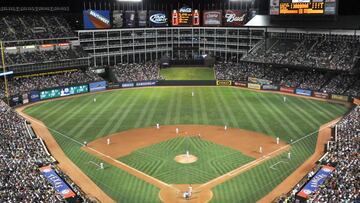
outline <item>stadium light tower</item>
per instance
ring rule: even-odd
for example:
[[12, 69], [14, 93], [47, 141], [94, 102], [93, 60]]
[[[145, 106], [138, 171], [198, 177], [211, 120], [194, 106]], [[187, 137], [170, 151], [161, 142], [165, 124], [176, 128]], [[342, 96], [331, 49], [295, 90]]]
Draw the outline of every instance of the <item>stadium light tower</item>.
[[140, 2], [143, 0], [116, 0], [119, 2]]

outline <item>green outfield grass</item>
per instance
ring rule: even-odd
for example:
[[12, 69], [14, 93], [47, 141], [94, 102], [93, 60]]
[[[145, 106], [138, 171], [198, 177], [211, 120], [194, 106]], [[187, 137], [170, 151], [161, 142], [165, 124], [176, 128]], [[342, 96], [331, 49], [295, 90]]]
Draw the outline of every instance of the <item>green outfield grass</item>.
[[[273, 164], [285, 159], [285, 155], [278, 156], [218, 186], [213, 189], [214, 196], [212, 202], [254, 202], [269, 192], [309, 157], [313, 153], [317, 137], [316, 131], [320, 125], [332, 120], [346, 113], [348, 109], [341, 105], [296, 97], [288, 96], [285, 104], [282, 95], [270, 93], [260, 93], [242, 89], [222, 87], [168, 87], [166, 88], [153, 88], [133, 89], [105, 92], [94, 95], [88, 95], [43, 103], [27, 108], [26, 113], [44, 122], [48, 127], [66, 154], [97, 184], [116, 201], [123, 202], [160, 202], [158, 195], [159, 189], [117, 168], [109, 166], [104, 170], [97, 170], [91, 162], [101, 162], [97, 158], [81, 150], [81, 144], [85, 140], [89, 142], [110, 134], [130, 129], [153, 126], [157, 123], [163, 125], [186, 124], [227, 125], [234, 128], [240, 128], [264, 133], [270, 136], [279, 136], [283, 141], [297, 140], [305, 136], [311, 134], [292, 146], [292, 159], [277, 165], [277, 171], [269, 168]], [[169, 176], [161, 176], [160, 171], [156, 171], [160, 164], [151, 164], [149, 156], [141, 156], [139, 162], [135, 162], [139, 152], [135, 152], [122, 160], [132, 165], [137, 165], [148, 172], [169, 182], [177, 182], [180, 178]], [[206, 171], [206, 176], [213, 177], [232, 167], [224, 166], [218, 166], [220, 168]], [[247, 158], [239, 155], [239, 159], [235, 163], [231, 158], [227, 163], [240, 165], [247, 162]], [[155, 146], [150, 146], [141, 150], [148, 150]], [[200, 177], [195, 181], [203, 181], [204, 177]], [[191, 91], [195, 91], [195, 96], [191, 97]], [[97, 103], [93, 102], [93, 97], [97, 97]], [[169, 142], [177, 142], [177, 139]], [[171, 170], [166, 167], [162, 169]], [[181, 145], [180, 141], [176, 145]], [[163, 156], [160, 152], [158, 156]]]
[[160, 75], [167, 80], [215, 80], [214, 71], [212, 68], [197, 67], [189, 68], [171, 67], [173, 68], [161, 69], [160, 71]]
[[[190, 184], [205, 183], [213, 179], [239, 167], [255, 159], [244, 155], [240, 152], [227, 147], [223, 146], [207, 141], [202, 140], [196, 137], [179, 137], [135, 151], [129, 155], [121, 158], [119, 160], [141, 171], [167, 183], [172, 184]], [[174, 157], [181, 154], [185, 154], [187, 149], [192, 154], [199, 158], [195, 163], [189, 164], [181, 164], [174, 161]]]

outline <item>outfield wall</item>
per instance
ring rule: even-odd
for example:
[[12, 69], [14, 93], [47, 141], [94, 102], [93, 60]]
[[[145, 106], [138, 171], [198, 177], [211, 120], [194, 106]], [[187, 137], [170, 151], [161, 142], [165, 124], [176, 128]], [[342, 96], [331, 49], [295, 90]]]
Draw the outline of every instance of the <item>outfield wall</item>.
[[355, 99], [351, 97], [347, 96], [314, 91], [305, 89], [286, 87], [274, 84], [271, 84], [271, 81], [253, 78], [249, 81], [214, 80], [161, 80], [141, 81], [133, 82], [111, 83], [109, 84], [105, 81], [101, 81], [84, 84], [78, 84], [69, 86], [52, 88], [40, 90], [34, 90], [22, 95], [15, 95], [10, 98], [10, 106], [17, 106], [40, 101], [48, 99], [59, 98], [67, 96], [82, 94], [90, 92], [95, 92], [104, 91], [108, 89], [114, 89], [157, 86], [233, 86], [258, 90], [272, 91], [304, 96], [317, 98], [334, 100], [344, 102], [348, 102], [359, 101], [359, 99]]

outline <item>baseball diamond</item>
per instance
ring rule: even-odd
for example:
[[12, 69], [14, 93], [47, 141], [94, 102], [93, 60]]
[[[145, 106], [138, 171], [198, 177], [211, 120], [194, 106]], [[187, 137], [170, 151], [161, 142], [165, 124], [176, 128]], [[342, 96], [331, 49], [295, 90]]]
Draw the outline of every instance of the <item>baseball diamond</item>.
[[[279, 94], [258, 92], [228, 87], [166, 87], [161, 88], [146, 88], [112, 91], [46, 102], [34, 105], [25, 109], [23, 112], [44, 123], [69, 158], [77, 165], [104, 191], [115, 201], [136, 202], [160, 202], [159, 191], [170, 184], [176, 189], [176, 184], [198, 184], [195, 189], [201, 191], [201, 185], [242, 167], [250, 163], [250, 168], [242, 171], [228, 180], [210, 188], [212, 192], [211, 202], [235, 201], [248, 202], [256, 201], [269, 192], [289, 175], [314, 152], [320, 126], [344, 114], [349, 109], [344, 105], [291, 96], [287, 96], [287, 103], [283, 102], [283, 96]], [[185, 154], [187, 150], [199, 159], [192, 164], [183, 167], [173, 160], [176, 155]], [[105, 163], [105, 170], [98, 170], [88, 162]], [[241, 136], [248, 133], [246, 146], [236, 147], [236, 143], [241, 146]], [[289, 164], [277, 164], [277, 170], [271, 170], [270, 166], [285, 159]], [[294, 156], [288, 161], [286, 153], [289, 149]], [[276, 146], [276, 136], [282, 141], [281, 146]], [[265, 149], [262, 155], [257, 151], [260, 145]], [[166, 186], [159, 186], [151, 181], [158, 181]], [[136, 173], [151, 176], [149, 180]], [[112, 139], [111, 145], [107, 145], [106, 138]], [[207, 129], [202, 125], [219, 126]], [[180, 130], [178, 136], [175, 131], [177, 126]], [[156, 129], [156, 123], [160, 123], [160, 129]], [[225, 124], [230, 128], [224, 131]], [[88, 142], [87, 146], [83, 146], [84, 141]], [[190, 96], [193, 90], [196, 96]], [[231, 132], [238, 128], [239, 132]], [[149, 128], [142, 130], [131, 129]], [[130, 174], [125, 171], [133, 170]], [[93, 102], [95, 96], [97, 101]]]
[[0, 203], [240, 203], [341, 203], [360, 202], [359, 186], [360, 144], [360, 4], [354, 0], [97, 0], [35, 0], [29, 1], [5, 0], [0, 2]]

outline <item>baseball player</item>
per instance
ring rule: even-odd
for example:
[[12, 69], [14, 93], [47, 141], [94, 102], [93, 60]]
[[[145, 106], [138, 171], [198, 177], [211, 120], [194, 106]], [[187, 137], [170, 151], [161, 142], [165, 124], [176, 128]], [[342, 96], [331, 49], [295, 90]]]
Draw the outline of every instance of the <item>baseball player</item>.
[[279, 137], [277, 137], [276, 140], [276, 144], [279, 144]]
[[160, 126], [158, 122], [156, 125], [157, 130], [158, 129], [160, 129]]
[[259, 148], [259, 153], [263, 153], [263, 149], [261, 145]]
[[179, 134], [179, 130], [180, 129], [176, 128], [176, 134]]
[[194, 97], [194, 92], [192, 92], [192, 97]]
[[94, 98], [93, 100], [94, 104], [96, 102], [96, 98]]
[[110, 138], [107, 138], [107, 145], [110, 145]]
[[283, 98], [283, 99], [285, 103], [287, 99], [285, 95]]

